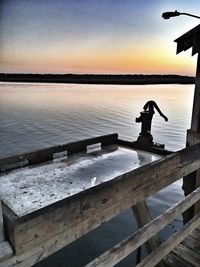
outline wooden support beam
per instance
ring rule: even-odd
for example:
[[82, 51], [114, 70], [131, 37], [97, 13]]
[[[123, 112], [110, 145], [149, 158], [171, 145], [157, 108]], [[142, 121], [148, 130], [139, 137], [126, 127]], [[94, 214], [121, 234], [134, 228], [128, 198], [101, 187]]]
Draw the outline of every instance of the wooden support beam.
[[[200, 170], [199, 168], [196, 172], [196, 188], [200, 187]], [[195, 204], [194, 209], [194, 214], [196, 214], [200, 213], [200, 200]]]
[[168, 224], [197, 201], [200, 199], [200, 188], [199, 188], [193, 192], [189, 195], [182, 201], [178, 203], [150, 222], [143, 227], [139, 229], [136, 233], [132, 234], [109, 250], [104, 253], [100, 256], [85, 266], [86, 267], [100, 267], [113, 266], [134, 251], [146, 241], [157, 233], [164, 227]]
[[[147, 205], [145, 201], [145, 200], [138, 203], [134, 206], [133, 205], [132, 210], [134, 214], [135, 218], [137, 222], [138, 228], [140, 228], [148, 223], [152, 221], [152, 217], [151, 216]], [[161, 243], [158, 235], [156, 235], [154, 236], [148, 240], [145, 244], [148, 252], [150, 253], [155, 249], [160, 246]]]
[[[187, 131], [187, 136], [186, 145], [189, 146], [193, 145], [200, 141], [200, 56], [198, 53], [197, 66], [196, 72], [195, 87], [194, 98], [193, 103], [193, 107], [191, 125], [191, 129]], [[183, 178], [183, 187], [186, 195], [191, 192], [200, 185], [200, 171], [197, 170], [197, 171], [190, 175]], [[200, 202], [198, 202], [195, 206], [190, 209], [184, 216], [184, 222], [186, 222], [191, 219], [192, 216], [200, 211]], [[199, 38], [195, 37], [196, 42], [193, 48], [196, 51], [197, 44], [199, 44]]]
[[153, 267], [155, 266], [165, 257], [177, 246], [190, 234], [200, 225], [200, 213], [193, 218], [193, 219], [183, 226], [183, 228], [178, 232], [174, 234], [163, 243], [160, 247], [155, 250], [148, 256], [139, 264], [135, 267]]
[[3, 217], [2, 210], [1, 199], [0, 201], [0, 243], [4, 241], [5, 239], [4, 232]]
[[200, 133], [197, 133], [197, 132], [190, 129], [187, 130], [187, 135], [186, 146], [191, 146], [195, 144], [200, 143]]
[[[11, 246], [6, 240], [5, 242], [4, 227], [3, 222], [3, 218], [1, 202], [0, 200], [0, 263], [3, 262], [11, 257], [12, 257], [13, 253], [13, 251]], [[6, 266], [5, 264], [4, 266]]]
[[195, 88], [193, 104], [192, 119], [191, 126], [191, 130], [196, 131], [194, 132], [200, 133], [200, 55], [198, 54], [197, 64], [196, 75], [195, 84]]

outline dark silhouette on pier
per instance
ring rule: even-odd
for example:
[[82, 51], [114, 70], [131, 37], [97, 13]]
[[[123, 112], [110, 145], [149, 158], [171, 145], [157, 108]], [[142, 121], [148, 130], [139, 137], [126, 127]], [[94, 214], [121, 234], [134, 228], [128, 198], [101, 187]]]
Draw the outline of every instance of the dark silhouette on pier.
[[139, 123], [141, 122], [141, 132], [138, 137], [137, 142], [144, 145], [153, 145], [153, 137], [151, 134], [151, 129], [152, 119], [155, 112], [154, 111], [154, 107], [160, 115], [162, 117], [166, 120], [164, 121], [168, 121], [168, 118], [163, 114], [158, 106], [155, 101], [150, 100], [143, 106], [144, 111], [140, 112], [140, 117], [136, 118], [136, 122]]

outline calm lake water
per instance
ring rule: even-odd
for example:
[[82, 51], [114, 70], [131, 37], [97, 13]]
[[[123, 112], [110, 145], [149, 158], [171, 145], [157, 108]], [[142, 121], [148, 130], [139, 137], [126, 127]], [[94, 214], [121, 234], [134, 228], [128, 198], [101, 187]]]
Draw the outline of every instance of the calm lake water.
[[50, 146], [110, 133], [117, 132], [121, 138], [132, 140], [136, 139], [140, 131], [140, 124], [135, 123], [135, 117], [139, 116], [140, 112], [146, 101], [151, 99], [156, 101], [164, 114], [168, 117], [169, 121], [165, 122], [157, 113], [154, 117], [152, 131], [155, 142], [166, 144], [166, 149], [176, 150], [184, 147], [185, 143], [186, 129], [190, 128], [190, 120], [192, 107], [193, 93], [194, 85], [94, 85], [54, 84], [0, 83], [0, 156], [6, 156]]
[[[152, 130], [154, 142], [165, 144], [167, 149], [174, 150], [178, 150], [185, 147], [186, 131], [190, 126], [194, 89], [194, 85], [88, 85], [64, 84], [8, 83], [0, 83], [0, 157], [12, 155], [31, 151], [37, 149], [87, 138], [117, 132], [120, 138], [131, 140], [136, 140], [142, 125], [135, 123], [135, 118], [139, 116], [145, 103], [149, 100], [155, 100], [163, 113], [168, 117], [169, 121], [165, 123], [164, 119], [157, 114], [154, 115]], [[115, 233], [113, 229], [118, 229], [120, 219], [120, 225], [125, 226], [126, 235], [133, 230], [129, 212], [125, 213], [116, 220], [103, 226], [107, 232], [107, 237], [103, 237], [101, 230], [96, 231], [97, 236], [99, 231], [99, 246], [95, 251], [95, 246], [88, 246], [92, 238], [96, 241], [96, 237], [91, 236], [81, 241], [85, 250], [81, 254], [80, 249], [80, 245], [72, 245], [72, 248], [68, 248], [70, 259], [63, 256], [64, 252], [60, 252], [59, 257], [53, 256], [50, 260], [39, 264], [38, 266], [82, 266], [82, 264], [87, 262], [87, 253], [96, 256], [102, 248], [100, 244], [108, 244], [109, 235], [121, 237]], [[181, 189], [181, 180], [168, 187], [147, 200], [151, 210], [152, 216], [155, 216], [179, 200], [183, 198], [183, 193]], [[181, 221], [177, 220], [170, 227], [166, 228], [161, 236], [164, 240], [168, 234], [180, 227]], [[78, 250], [83, 263], [78, 262], [76, 255]], [[122, 262], [119, 266], [132, 266]], [[71, 258], [71, 264], [65, 265], [66, 261], [70, 261]], [[71, 254], [75, 254], [74, 260]]]

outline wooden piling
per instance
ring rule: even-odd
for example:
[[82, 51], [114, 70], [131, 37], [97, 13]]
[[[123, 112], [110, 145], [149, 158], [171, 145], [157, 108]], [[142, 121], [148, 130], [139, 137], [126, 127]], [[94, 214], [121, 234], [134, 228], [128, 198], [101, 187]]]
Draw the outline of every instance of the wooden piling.
[[5, 240], [4, 228], [3, 221], [3, 217], [2, 210], [1, 199], [0, 201], [0, 263], [10, 258], [13, 254], [12, 248], [11, 248], [10, 244], [6, 241]]
[[[197, 26], [175, 40], [177, 44], [177, 53], [188, 50], [190, 48], [192, 48], [192, 55], [198, 54], [197, 63], [195, 83], [195, 90], [194, 94], [193, 107], [191, 123], [191, 129], [187, 133], [187, 141], [185, 145], [190, 146], [200, 142], [200, 54], [199, 56], [200, 50], [200, 40], [199, 36], [200, 32], [200, 25]], [[183, 187], [186, 195], [190, 193], [197, 188], [200, 184], [200, 171], [198, 170], [188, 176], [184, 177], [183, 182]], [[189, 219], [200, 211], [200, 203], [198, 203], [193, 207], [183, 216], [186, 223]]]
[[[143, 226], [153, 220], [151, 216], [147, 205], [145, 201], [145, 200], [138, 203], [134, 206], [133, 205], [132, 210], [134, 214], [135, 218], [137, 222], [138, 228], [142, 227]], [[154, 236], [148, 240], [145, 244], [146, 247], [148, 252], [150, 253], [158, 247], [159, 247], [161, 243], [158, 235], [156, 235]]]
[[0, 201], [0, 243], [2, 243], [5, 239], [4, 232], [3, 219], [2, 210], [1, 199]]

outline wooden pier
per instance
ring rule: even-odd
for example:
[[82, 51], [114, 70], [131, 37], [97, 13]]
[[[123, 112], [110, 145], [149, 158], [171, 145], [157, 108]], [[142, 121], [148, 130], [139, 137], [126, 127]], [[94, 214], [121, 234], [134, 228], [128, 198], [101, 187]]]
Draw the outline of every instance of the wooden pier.
[[[57, 146], [7, 158], [0, 159], [0, 253], [0, 267], [29, 267], [37, 263], [126, 210], [132, 208], [138, 224], [138, 230], [108, 250], [86, 265], [87, 267], [98, 266], [110, 267], [115, 265], [134, 251], [146, 244], [149, 255], [137, 263], [137, 267], [167, 266], [171, 267], [200, 266], [200, 169], [200, 59], [197, 66], [197, 73], [194, 102], [192, 125], [187, 135], [187, 148], [173, 153], [155, 146], [142, 146], [136, 142], [130, 142], [119, 139], [117, 134], [102, 136], [81, 141]], [[185, 198], [155, 218], [151, 219], [145, 199], [178, 180], [184, 176]], [[193, 47], [193, 54], [200, 52], [200, 25], [176, 40], [178, 45], [178, 52]], [[184, 224], [181, 230], [168, 238], [162, 245], [159, 239], [159, 232], [172, 221], [184, 213]], [[190, 212], [186, 214], [189, 208]]]
[[[175, 153], [160, 149], [148, 148], [149, 152], [142, 151], [147, 157], [149, 162], [137, 168], [130, 170], [103, 182], [75, 193], [68, 197], [66, 193], [61, 200], [55, 200], [41, 208], [37, 207], [36, 203], [18, 210], [16, 203], [7, 202], [7, 193], [2, 194], [2, 207], [4, 224], [1, 224], [1, 231], [6, 233], [1, 235], [0, 256], [0, 267], [20, 267], [33, 265], [107, 221], [129, 208], [139, 207], [137, 213], [139, 226], [143, 225], [138, 231], [120, 242], [86, 266], [113, 266], [142, 245], [146, 243], [150, 254], [137, 266], [154, 266], [159, 263], [164, 264], [170, 254], [169, 262], [178, 256], [170, 253], [189, 235], [200, 226], [200, 213], [196, 214], [181, 230], [162, 244], [159, 243], [158, 234], [160, 230], [198, 201], [200, 197], [200, 187], [191, 193], [181, 202], [172, 207], [156, 218], [151, 220], [144, 199], [186, 175], [200, 169], [200, 145], [197, 144]], [[118, 139], [117, 134], [113, 134], [55, 147], [0, 160], [1, 173], [0, 180], [3, 187], [5, 179], [21, 176], [24, 171], [36, 172], [45, 166], [46, 172], [49, 176], [48, 168], [53, 164], [61, 164], [64, 171], [68, 172], [69, 163], [72, 164], [72, 158], [76, 162], [81, 155], [81, 161], [86, 157], [97, 157], [99, 152], [102, 160], [104, 153], [108, 153], [111, 157], [122, 150], [126, 158], [128, 153], [140, 153], [137, 143], [129, 142]], [[25, 190], [20, 184], [22, 200], [28, 193], [22, 195], [23, 190], [29, 191], [34, 189], [28, 186]], [[97, 144], [97, 151], [90, 152], [91, 146]], [[61, 163], [57, 163], [59, 154], [61, 158]], [[106, 170], [101, 170], [99, 176]], [[7, 189], [10, 190], [11, 183]]]

